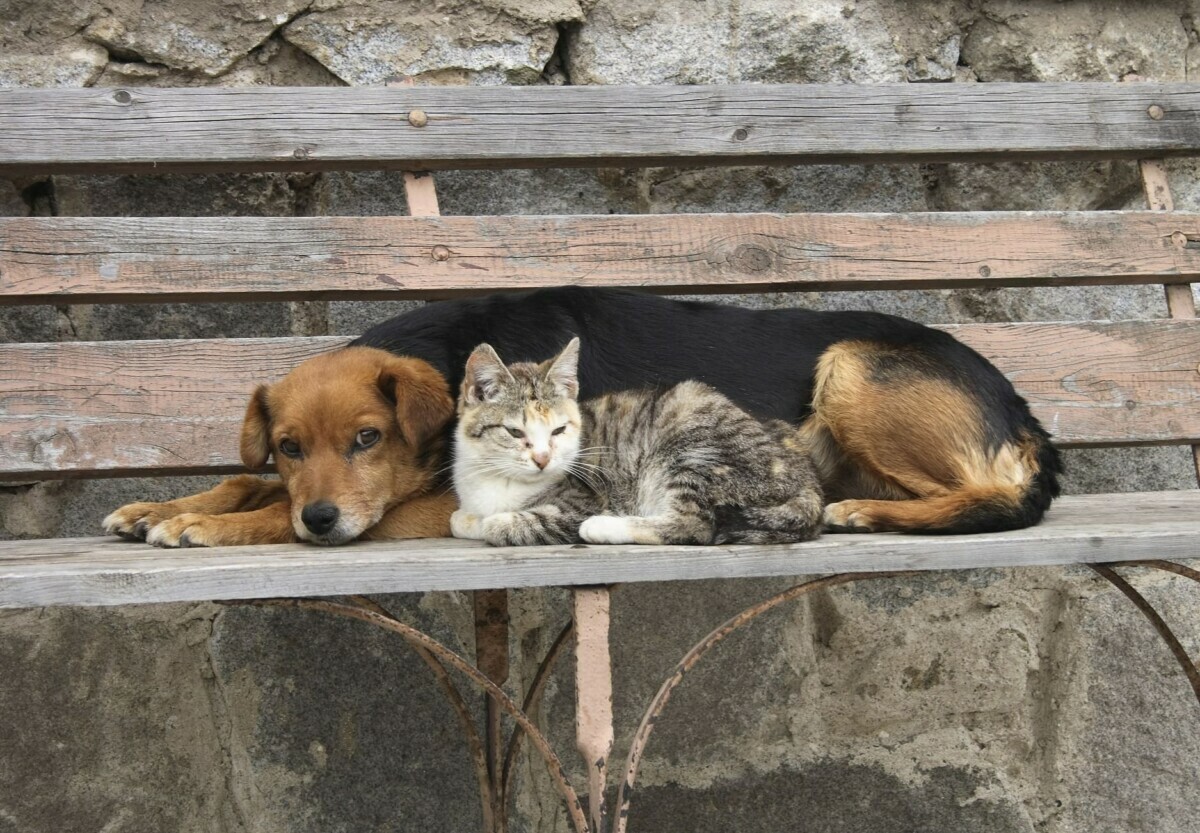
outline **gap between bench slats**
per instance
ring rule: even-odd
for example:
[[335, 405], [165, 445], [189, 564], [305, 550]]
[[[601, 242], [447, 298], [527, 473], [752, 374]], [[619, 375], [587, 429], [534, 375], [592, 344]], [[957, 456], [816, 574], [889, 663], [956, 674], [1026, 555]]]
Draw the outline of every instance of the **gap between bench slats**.
[[1127, 212], [1007, 212], [871, 214], [423, 217], [179, 218], [0, 218], [0, 303], [62, 303], [196, 301], [268, 299], [431, 297], [573, 284], [583, 286], [636, 286], [662, 292], [690, 292], [944, 288], [992, 286], [1186, 282], [1200, 278], [1200, 213]]
[[1057, 501], [1041, 526], [1011, 532], [931, 538], [893, 535], [827, 535], [815, 541], [791, 546], [681, 547], [650, 546], [624, 547], [589, 546], [500, 548], [450, 539], [365, 543], [333, 548], [293, 545], [217, 548], [198, 551], [162, 551], [138, 542], [96, 538], [0, 542], [0, 608], [69, 604], [96, 605], [240, 598], [279, 597], [594, 584], [893, 570], [934, 570], [1086, 563], [1153, 558], [1194, 559], [1200, 530], [1200, 491], [1068, 496]]
[[0, 89], [0, 176], [33, 173], [276, 170], [499, 168], [551, 166], [605, 167], [647, 165], [918, 161], [981, 159], [1143, 157], [1185, 154], [1200, 150], [1200, 85], [1144, 83], [991, 83], [975, 85], [841, 84], [654, 87], [256, 88]]
[[[339, 338], [0, 344], [0, 477], [7, 480], [145, 471], [156, 474], [229, 469], [238, 466], [237, 439], [247, 397], [256, 382], [275, 380], [305, 358], [345, 342]], [[1200, 321], [1135, 321], [1121, 322], [974, 324], [942, 327], [991, 358], [1008, 375], [1058, 442], [1070, 446], [1186, 443], [1200, 439]]]

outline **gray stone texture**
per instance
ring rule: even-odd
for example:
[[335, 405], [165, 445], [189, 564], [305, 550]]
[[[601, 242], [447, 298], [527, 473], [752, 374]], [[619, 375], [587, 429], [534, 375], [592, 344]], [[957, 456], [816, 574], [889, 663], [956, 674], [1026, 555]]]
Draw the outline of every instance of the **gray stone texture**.
[[[1183, 833], [1194, 830], [1200, 723], [1179, 668], [1135, 609], [1084, 570], [1046, 569], [940, 574], [813, 593], [732, 636], [688, 677], [655, 729], [630, 823], [634, 831], [991, 831]], [[1195, 2], [872, 0], [454, 0], [430, 5], [408, 0], [192, 0], [0, 0], [0, 86], [375, 85], [406, 74], [425, 84], [658, 84], [834, 81], [944, 83], [1197, 78], [1200, 56]], [[111, 609], [0, 611], [0, 831], [467, 831], [479, 826], [472, 773], [450, 712], [421, 662], [394, 636], [314, 614], [196, 604]], [[437, 177], [445, 214], [1084, 209], [1141, 207], [1137, 169], [1130, 163], [450, 172]], [[54, 177], [0, 183], [0, 215], [396, 215], [406, 210], [399, 174]], [[0, 309], [0, 341], [351, 334], [413, 303], [11, 307]], [[623, 586], [613, 598], [618, 763], [643, 708], [679, 655], [722, 619], [791, 583], [778, 580]], [[1156, 317], [1166, 312], [1157, 286], [953, 291], [768, 294], [727, 299], [756, 307], [870, 308], [937, 322]], [[0, 485], [0, 538], [90, 535], [111, 508], [134, 499], [161, 500], [210, 486], [214, 477]], [[1189, 449], [1070, 450], [1066, 488], [1074, 493], [1195, 487]], [[522, 692], [570, 611], [564, 590], [514, 592], [510, 691]], [[469, 595], [441, 593], [384, 598], [383, 602], [466, 656], [474, 652]], [[514, 831], [557, 833], [569, 828], [540, 762], [526, 749], [518, 765]], [[579, 784], [584, 773], [573, 751], [573, 665], [568, 657], [552, 675], [539, 719]], [[1138, 571], [1138, 582], [1195, 651], [1200, 649], [1200, 613], [1193, 586]], [[1200, 210], [1200, 164], [1180, 160], [1169, 165], [1177, 206]]]

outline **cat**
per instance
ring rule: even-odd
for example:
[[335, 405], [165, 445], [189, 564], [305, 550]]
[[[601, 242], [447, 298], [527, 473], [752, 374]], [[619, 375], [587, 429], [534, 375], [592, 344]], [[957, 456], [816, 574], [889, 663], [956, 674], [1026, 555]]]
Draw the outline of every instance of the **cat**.
[[824, 496], [797, 428], [779, 420], [758, 421], [705, 383], [689, 380], [661, 390], [624, 391], [577, 402], [580, 341], [576, 337], [556, 357], [540, 364], [520, 363], [507, 366], [488, 344], [479, 345], [469, 357], [459, 399], [452, 477], [461, 506], [451, 518], [452, 533], [459, 538], [481, 539], [498, 546], [585, 542], [600, 544], [674, 544], [783, 543], [813, 539], [820, 530]]

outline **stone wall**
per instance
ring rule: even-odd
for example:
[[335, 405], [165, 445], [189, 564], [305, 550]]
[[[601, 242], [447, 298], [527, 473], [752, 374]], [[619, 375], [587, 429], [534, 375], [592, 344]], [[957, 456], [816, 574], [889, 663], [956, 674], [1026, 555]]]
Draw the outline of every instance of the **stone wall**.
[[[1062, 833], [1195, 831], [1200, 761], [1200, 716], [1176, 665], [1135, 610], [1084, 571], [1051, 569], [947, 574], [833, 590], [774, 613], [721, 648], [685, 682], [653, 737], [630, 827], [642, 831], [1042, 831]], [[443, 0], [0, 0], [0, 85], [373, 85], [402, 74], [429, 84], [676, 84], [726, 82], [975, 82], [1148, 79], [1180, 82], [1200, 72], [1195, 2], [868, 0]], [[299, 614], [198, 605], [0, 612], [0, 831], [469, 831], [479, 826], [473, 779], [450, 713], [422, 665], [395, 640], [358, 625]], [[466, 172], [438, 176], [443, 211], [450, 214], [715, 211], [1085, 209], [1141, 206], [1136, 170], [1128, 162], [606, 171]], [[0, 215], [275, 215], [404, 213], [399, 177], [369, 174], [49, 178], [0, 183]], [[308, 304], [25, 307], [0, 309], [0, 341], [355, 333], [406, 304]], [[790, 582], [772, 581], [626, 586], [615, 597], [617, 756], [662, 676], [691, 643], [724, 617]], [[749, 305], [879, 309], [933, 322], [1145, 317], [1165, 314], [1155, 286], [770, 295], [733, 299]], [[162, 499], [210, 482], [194, 478], [0, 486], [0, 538], [95, 534], [103, 514], [131, 498]], [[1195, 487], [1186, 449], [1071, 451], [1067, 486], [1073, 492]], [[515, 592], [512, 686], [522, 688], [568, 614], [565, 592]], [[384, 601], [455, 648], [472, 651], [470, 599], [461, 593], [396, 596]], [[548, 833], [568, 828], [539, 762], [521, 759], [516, 831]], [[581, 778], [570, 744], [572, 685], [569, 660], [552, 679], [540, 720]], [[1200, 650], [1196, 589], [1151, 576], [1145, 590]], [[1181, 161], [1170, 170], [1179, 208], [1200, 209], [1200, 170]]]

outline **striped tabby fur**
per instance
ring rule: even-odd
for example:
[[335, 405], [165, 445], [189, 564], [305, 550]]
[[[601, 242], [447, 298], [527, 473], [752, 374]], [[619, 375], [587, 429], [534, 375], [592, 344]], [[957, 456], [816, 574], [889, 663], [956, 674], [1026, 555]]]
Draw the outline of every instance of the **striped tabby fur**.
[[818, 480], [797, 429], [779, 420], [760, 422], [705, 383], [687, 381], [662, 390], [624, 391], [577, 403], [578, 338], [557, 357], [541, 364], [504, 364], [491, 348], [482, 344], [469, 358], [459, 405], [460, 418], [456, 436], [454, 480], [461, 507], [450, 522], [456, 537], [481, 538], [496, 546], [578, 542], [625, 544], [783, 543], [809, 540], [819, 533], [823, 502]]

